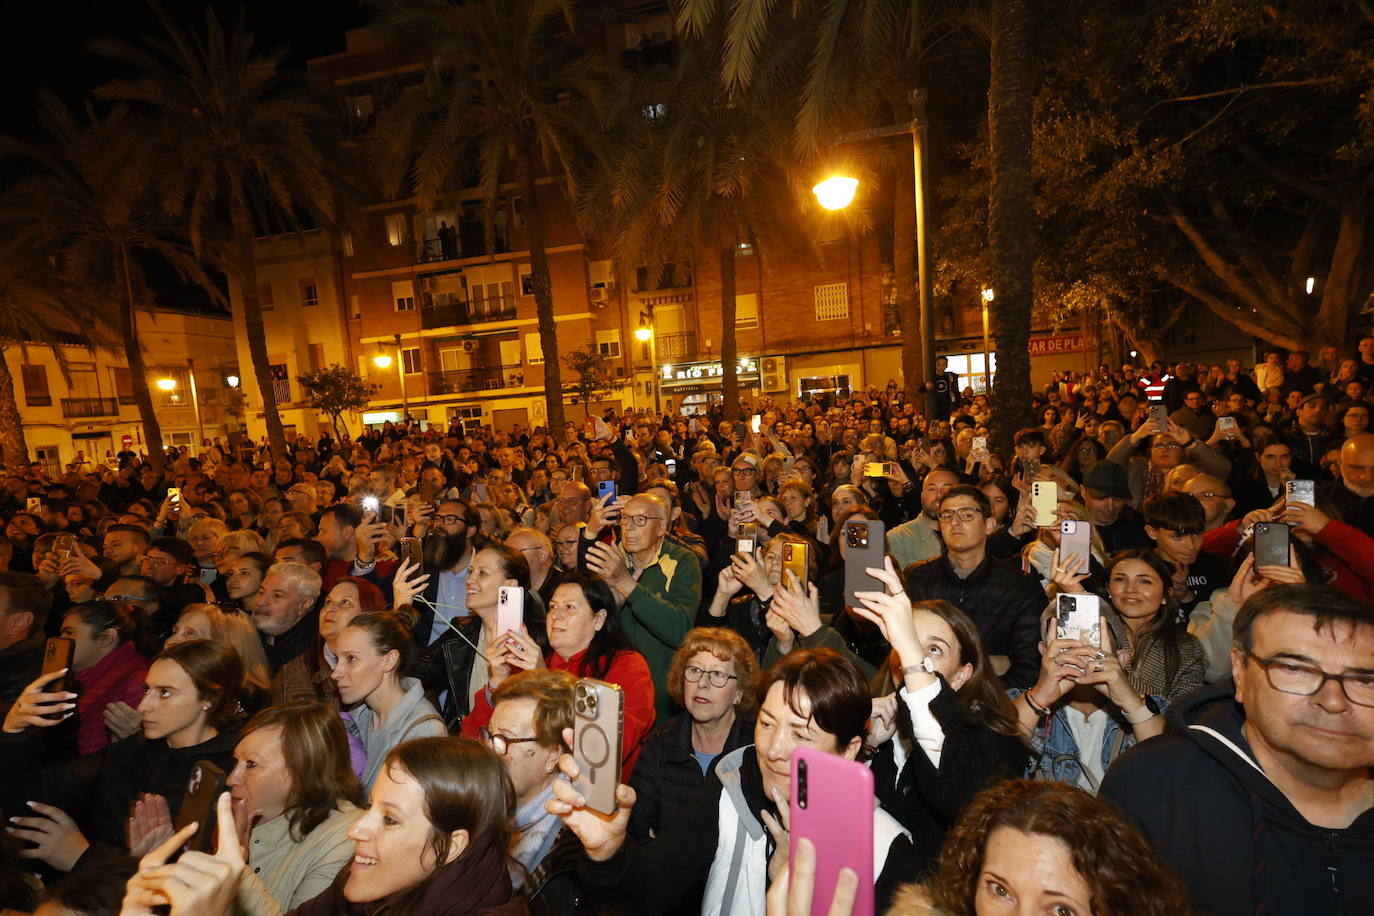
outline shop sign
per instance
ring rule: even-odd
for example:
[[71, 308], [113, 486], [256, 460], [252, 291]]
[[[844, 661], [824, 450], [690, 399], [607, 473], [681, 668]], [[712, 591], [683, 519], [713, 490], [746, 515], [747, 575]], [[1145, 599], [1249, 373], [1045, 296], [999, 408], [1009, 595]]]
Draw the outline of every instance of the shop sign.
[[1029, 355], [1035, 357], [1082, 351], [1084, 347], [1082, 335], [1067, 335], [1043, 338], [1032, 338], [1029, 342]]
[[[670, 365], [663, 365], [661, 372], [661, 381], [665, 383], [689, 383], [713, 380], [723, 378], [723, 367], [720, 361]], [[747, 375], [756, 381], [759, 369], [757, 360], [753, 358], [741, 358], [738, 362], [737, 373], [742, 382]]]

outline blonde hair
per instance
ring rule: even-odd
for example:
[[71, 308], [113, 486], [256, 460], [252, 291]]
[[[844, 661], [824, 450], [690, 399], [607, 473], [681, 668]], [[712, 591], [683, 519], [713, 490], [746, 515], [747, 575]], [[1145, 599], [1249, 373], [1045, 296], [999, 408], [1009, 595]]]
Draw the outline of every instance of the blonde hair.
[[261, 553], [268, 553], [266, 541], [258, 532], [247, 529], [226, 532], [221, 538], [221, 547], [229, 547], [238, 550], [242, 553], [256, 552]]
[[248, 615], [238, 612], [225, 612], [215, 605], [207, 603], [191, 603], [180, 612], [182, 616], [193, 611], [204, 615], [207, 620], [210, 638], [225, 642], [235, 649], [242, 663], [244, 672], [244, 689], [266, 691], [271, 683], [271, 672], [260, 638]]

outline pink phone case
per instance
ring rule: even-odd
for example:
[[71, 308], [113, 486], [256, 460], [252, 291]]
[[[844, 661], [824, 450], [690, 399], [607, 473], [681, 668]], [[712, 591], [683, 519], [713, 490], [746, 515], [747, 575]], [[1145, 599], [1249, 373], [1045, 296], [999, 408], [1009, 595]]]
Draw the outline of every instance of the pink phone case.
[[873, 871], [875, 790], [873, 776], [868, 767], [835, 755], [799, 747], [793, 752], [790, 797], [790, 860], [795, 858], [798, 840], [807, 837], [815, 847], [817, 864], [811, 912], [814, 916], [824, 916], [828, 913], [840, 870], [848, 866], [858, 875], [858, 892], [852, 912], [853, 916], [874, 916]]
[[497, 621], [497, 635], [502, 635], [508, 632], [519, 632], [520, 628], [523, 623], [524, 609], [524, 597], [523, 590], [519, 587], [502, 586], [499, 591]]

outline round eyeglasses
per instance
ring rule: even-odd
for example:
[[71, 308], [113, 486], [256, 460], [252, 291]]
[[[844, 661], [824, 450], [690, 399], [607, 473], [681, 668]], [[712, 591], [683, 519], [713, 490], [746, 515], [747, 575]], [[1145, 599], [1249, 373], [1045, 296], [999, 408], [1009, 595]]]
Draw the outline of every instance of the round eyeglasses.
[[709, 670], [694, 666], [688, 666], [683, 669], [683, 676], [689, 683], [699, 683], [704, 674], [707, 678], [708, 682], [711, 686], [720, 687], [726, 686], [730, 680], [738, 680], [738, 676], [719, 670]]
[[478, 730], [481, 740], [489, 745], [498, 756], [504, 756], [513, 744], [535, 742], [539, 739], [535, 736], [514, 738], [492, 733], [487, 727], [483, 727]]

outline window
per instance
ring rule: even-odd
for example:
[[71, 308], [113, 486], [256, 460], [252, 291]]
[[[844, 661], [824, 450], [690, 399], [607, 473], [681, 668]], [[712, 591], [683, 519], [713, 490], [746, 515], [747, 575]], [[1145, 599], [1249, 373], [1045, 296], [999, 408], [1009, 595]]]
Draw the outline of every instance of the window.
[[748, 293], [750, 294], [736, 294], [736, 329], [753, 329], [758, 327], [758, 294]]
[[349, 299], [351, 314], [353, 320], [360, 320], [362, 316], [361, 313], [360, 298], [358, 294], [353, 293], [349, 295]]
[[534, 291], [532, 279], [532, 269], [530, 264], [519, 264], [518, 268], [519, 282], [521, 291], [520, 295], [528, 297], [534, 295]]
[[393, 302], [395, 311], [409, 311], [415, 309], [415, 303], [414, 282], [409, 280], [393, 281], [391, 285]]
[[512, 226], [515, 228], [525, 228], [527, 221], [523, 198], [519, 196], [511, 197], [512, 217]]
[[622, 352], [618, 329], [608, 331], [596, 331], [596, 337], [597, 347], [603, 356], [613, 359], [620, 359]]
[[34, 407], [39, 406], [52, 406], [52, 400], [48, 385], [46, 366], [25, 364], [21, 366], [21, 376], [24, 390], [26, 406]]
[[271, 363], [269, 367], [273, 390], [274, 400], [276, 404], [284, 404], [292, 402], [288, 365], [284, 363]]
[[302, 307], [311, 307], [318, 306], [319, 302], [318, 289], [315, 278], [310, 277], [300, 279], [299, 284], [301, 303]]
[[375, 124], [375, 107], [371, 94], [348, 95], [345, 99], [345, 111], [350, 134], [357, 135], [370, 133], [373, 129]]
[[311, 372], [317, 372], [325, 366], [324, 347], [324, 343], [311, 343], [309, 349], [309, 364]]
[[422, 371], [421, 352], [419, 347], [412, 348], [403, 348], [401, 352], [402, 357], [403, 371], [406, 374], [417, 374]]
[[388, 245], [395, 247], [403, 245], [407, 242], [408, 236], [405, 213], [393, 213], [385, 215], [385, 222]]
[[450, 423], [457, 420], [465, 432], [479, 432], [482, 426], [482, 408], [478, 405], [468, 407], [448, 407], [448, 416]]
[[815, 315], [817, 321], [844, 319], [849, 318], [849, 305], [848, 286], [845, 282], [832, 284], [818, 285], [814, 287]]
[[526, 363], [530, 365], [541, 364], [544, 362], [542, 351], [542, 345], [540, 336], [537, 332], [525, 334], [525, 341]]
[[261, 309], [270, 309], [274, 307], [274, 302], [273, 291], [271, 282], [259, 284], [258, 290]]
[[125, 367], [112, 367], [111, 370], [113, 386], [120, 404], [135, 404], [132, 386], [132, 377], [131, 370]]

